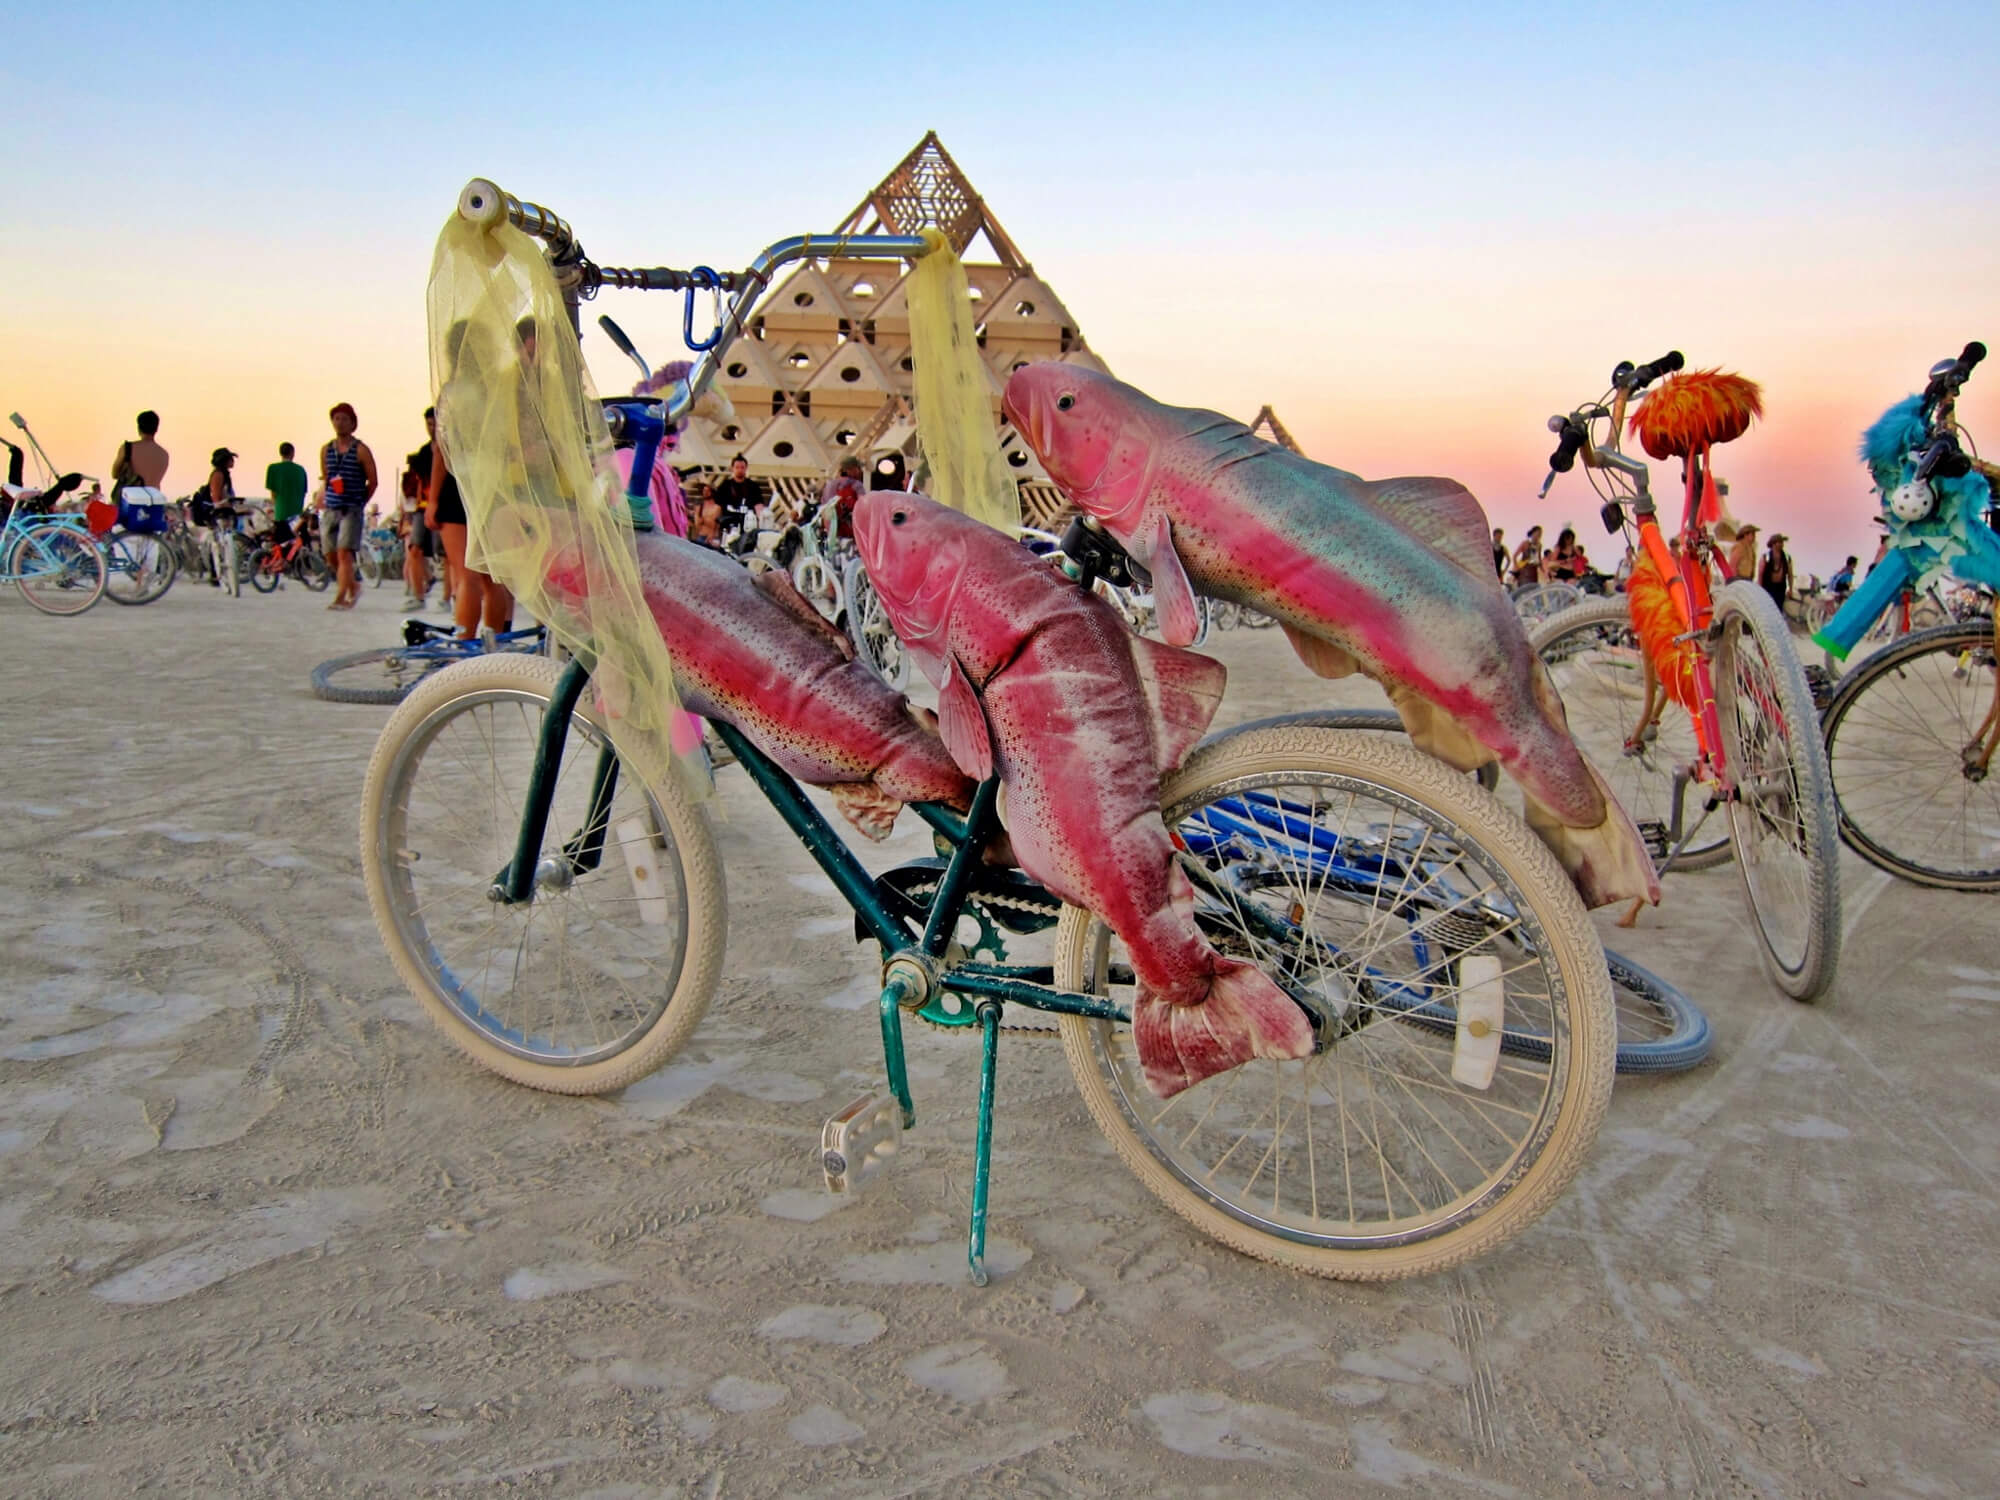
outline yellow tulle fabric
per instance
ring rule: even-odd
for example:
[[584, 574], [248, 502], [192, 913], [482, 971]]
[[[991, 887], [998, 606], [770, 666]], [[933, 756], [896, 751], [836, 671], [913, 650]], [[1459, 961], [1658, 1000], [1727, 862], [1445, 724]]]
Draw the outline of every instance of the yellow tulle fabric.
[[496, 578], [573, 653], [591, 664], [592, 684], [627, 765], [657, 792], [673, 777], [686, 792], [700, 793], [707, 778], [674, 752], [680, 714], [669, 652], [641, 592], [630, 517], [611, 458], [611, 442], [553, 272], [535, 240], [509, 225], [480, 227], [454, 214], [439, 235], [428, 288], [430, 355], [439, 442], [460, 489], [468, 519], [467, 562]]
[[908, 279], [915, 412], [930, 496], [1011, 535], [1018, 533], [1020, 514], [1018, 488], [1000, 453], [988, 370], [977, 342], [964, 266], [940, 232], [925, 229], [924, 235], [934, 243], [931, 253], [916, 261]]

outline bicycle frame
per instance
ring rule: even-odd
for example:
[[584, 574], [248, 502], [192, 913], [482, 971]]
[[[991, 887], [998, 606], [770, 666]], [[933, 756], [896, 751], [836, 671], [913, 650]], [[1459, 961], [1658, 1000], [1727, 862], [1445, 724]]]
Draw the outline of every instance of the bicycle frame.
[[1587, 424], [1581, 454], [1585, 466], [1620, 473], [1633, 482], [1635, 492], [1630, 501], [1640, 543], [1667, 584], [1684, 635], [1695, 643], [1693, 671], [1698, 707], [1690, 712], [1697, 741], [1698, 774], [1726, 796], [1733, 790], [1732, 770], [1727, 761], [1705, 639], [1713, 621], [1713, 600], [1706, 574], [1706, 561], [1715, 552], [1700, 511], [1707, 476], [1701, 458], [1691, 457], [1686, 461], [1679, 556], [1675, 556], [1665, 539], [1650, 492], [1648, 465], [1621, 453], [1620, 438], [1630, 392], [1620, 389], [1612, 402], [1609, 447], [1599, 448], [1589, 436]]
[[[1001, 1009], [1008, 1002], [1047, 1012], [1130, 1024], [1129, 1012], [1108, 999], [1053, 988], [1051, 967], [952, 961], [948, 954], [988, 840], [999, 831], [997, 778], [979, 784], [966, 815], [933, 803], [911, 807], [952, 849], [920, 928], [885, 902], [881, 888], [792, 777], [732, 726], [717, 719], [711, 726], [854, 912], [859, 926], [877, 941], [885, 955], [878, 1015], [889, 1084], [905, 1129], [916, 1124], [904, 1053], [901, 1015], [906, 1008], [945, 1028], [978, 1025], [983, 1033], [982, 1080], [975, 1148], [974, 1198], [967, 1260], [975, 1283], [985, 1286], [984, 1227], [991, 1154], [993, 1085]], [[618, 771], [617, 751], [608, 743], [598, 753], [586, 821], [562, 846], [567, 870], [551, 871], [540, 855], [572, 718], [588, 682], [588, 667], [574, 659], [565, 668], [543, 717], [514, 854], [490, 885], [488, 898], [501, 905], [532, 902], [541, 883], [595, 870], [601, 860]], [[973, 1005], [944, 1001], [947, 995], [967, 997]]]

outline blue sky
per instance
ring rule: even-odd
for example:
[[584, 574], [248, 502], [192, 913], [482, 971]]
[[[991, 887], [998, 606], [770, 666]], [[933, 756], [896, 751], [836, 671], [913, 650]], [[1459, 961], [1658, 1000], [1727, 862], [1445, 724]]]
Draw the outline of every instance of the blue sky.
[[[0, 400], [98, 470], [139, 404], [171, 409], [182, 452], [317, 441], [330, 402], [352, 398], [382, 447], [414, 446], [424, 394], [421, 293], [436, 227], [473, 174], [557, 207], [605, 261], [739, 264], [770, 238], [831, 223], [933, 126], [1114, 370], [1166, 398], [1239, 413], [1271, 401], [1315, 455], [1366, 472], [1450, 472], [1470, 480], [1499, 520], [1525, 525], [1551, 410], [1594, 396], [1612, 362], [1673, 347], [1765, 379], [1772, 418], [1741, 445], [1738, 489], [1795, 518], [1837, 493], [1865, 530], [1853, 434], [1968, 336], [2000, 341], [1996, 7], [1927, 7], [1919, 24], [1856, 8], [1431, 7], [1418, 16], [1287, 6], [762, 7], [662, 29], [660, 7], [591, 6], [587, 30], [536, 6], [149, 7], [116, 4], [11, 17], [0, 72], [13, 109], [0, 255]], [[615, 314], [664, 359], [678, 309], [626, 298]], [[1968, 390], [1967, 421], [2000, 415], [1999, 371]]]

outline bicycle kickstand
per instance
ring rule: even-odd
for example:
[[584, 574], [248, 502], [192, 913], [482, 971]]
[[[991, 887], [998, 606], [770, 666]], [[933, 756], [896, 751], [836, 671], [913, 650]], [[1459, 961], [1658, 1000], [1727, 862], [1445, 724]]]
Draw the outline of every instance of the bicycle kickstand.
[[1001, 1003], [993, 999], [983, 999], [975, 1012], [982, 1029], [982, 1055], [971, 1215], [968, 1238], [968, 1263], [973, 1284], [983, 1288], [990, 1281], [985, 1262], [986, 1224], [992, 1141], [993, 1109]]

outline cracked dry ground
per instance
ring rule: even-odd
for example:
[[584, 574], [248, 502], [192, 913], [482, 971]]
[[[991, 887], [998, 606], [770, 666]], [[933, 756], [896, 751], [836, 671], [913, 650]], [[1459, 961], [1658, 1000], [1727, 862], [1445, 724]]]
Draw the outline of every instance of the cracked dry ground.
[[[232, 602], [184, 584], [153, 608], [48, 620], [5, 598], [4, 977], [0, 1055], [0, 1485], [9, 1495], [437, 1494], [490, 1485], [560, 1495], [1109, 1495], [1993, 1493], [2000, 1309], [1992, 1254], [1997, 1144], [1991, 1028], [2000, 993], [1991, 904], [1892, 883], [1843, 855], [1851, 934], [1840, 987], [1817, 1009], [1785, 1002], [1762, 981], [1731, 869], [1675, 878], [1668, 905], [1612, 944], [1691, 988], [1718, 1028], [1716, 1059], [1691, 1075], [1622, 1082], [1583, 1178], [1544, 1220], [1493, 1258], [1430, 1281], [1359, 1287], [1302, 1278], [1221, 1250], [1153, 1201], [1093, 1131], [1056, 1045], [1010, 1041], [1000, 1057], [992, 1287], [971, 1288], [961, 1265], [977, 1065], [967, 1039], [917, 1031], [910, 1047], [921, 1124], [880, 1186], [836, 1210], [816, 1178], [819, 1121], [880, 1076], [867, 962], [830, 892], [737, 775], [717, 807], [735, 922], [722, 992], [686, 1051], [623, 1095], [584, 1101], [535, 1095], [473, 1069], [426, 1024], [383, 956], [360, 885], [354, 827], [364, 762], [387, 711], [319, 704], [305, 690], [312, 662], [391, 637], [387, 591], [336, 617], [298, 590]], [[1214, 645], [1234, 670], [1228, 719], [1330, 701], [1270, 633], [1234, 632]], [[882, 859], [922, 852], [906, 830]]]

